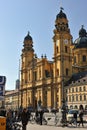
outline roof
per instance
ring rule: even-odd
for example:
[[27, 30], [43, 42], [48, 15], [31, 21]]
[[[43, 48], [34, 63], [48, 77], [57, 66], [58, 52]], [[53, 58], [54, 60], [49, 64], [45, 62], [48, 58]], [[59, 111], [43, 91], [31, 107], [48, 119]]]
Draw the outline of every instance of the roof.
[[87, 48], [87, 33], [85, 29], [83, 27], [82, 25], [82, 27], [79, 31], [79, 38], [77, 38], [74, 42], [75, 48], [73, 49], [82, 48]]
[[73, 83], [73, 84], [76, 83], [87, 83], [87, 71], [83, 71], [85, 72], [81, 72], [73, 74], [71, 78], [65, 83], [65, 86], [67, 86]]
[[66, 18], [67, 20], [67, 18], [66, 14], [62, 11], [63, 9], [61, 6], [59, 14], [57, 14], [56, 19], [61, 18]]

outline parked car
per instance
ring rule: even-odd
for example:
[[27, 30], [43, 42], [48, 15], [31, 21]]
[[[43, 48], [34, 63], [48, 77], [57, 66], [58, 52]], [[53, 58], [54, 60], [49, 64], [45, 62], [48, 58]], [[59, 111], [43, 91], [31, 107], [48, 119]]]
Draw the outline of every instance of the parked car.
[[[70, 109], [68, 112], [67, 116], [67, 120], [68, 122], [72, 120], [73, 116], [73, 115], [76, 111], [77, 115], [77, 120], [79, 123], [79, 110], [77, 109]], [[84, 122], [87, 122], [87, 111], [84, 110], [83, 119]]]
[[70, 122], [72, 120], [73, 116], [73, 115], [76, 111], [77, 115], [77, 121], [79, 121], [79, 110], [77, 109], [70, 109], [68, 112], [67, 117], [67, 121]]
[[31, 106], [29, 106], [28, 109], [28, 111], [33, 112], [35, 112], [34, 108]]
[[87, 122], [87, 110], [84, 110], [83, 120], [86, 122]]
[[47, 112], [48, 114], [49, 110], [45, 107], [41, 107], [41, 110], [42, 108], [43, 112]]
[[55, 113], [59, 112], [59, 110], [54, 108], [50, 110], [52, 111], [50, 112]]

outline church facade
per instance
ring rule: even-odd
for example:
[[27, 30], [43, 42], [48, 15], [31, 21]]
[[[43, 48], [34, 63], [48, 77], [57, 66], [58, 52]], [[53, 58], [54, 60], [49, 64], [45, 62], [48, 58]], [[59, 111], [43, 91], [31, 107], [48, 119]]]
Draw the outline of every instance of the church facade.
[[67, 106], [74, 106], [78, 107], [82, 103], [85, 107], [87, 103], [86, 101], [87, 99], [87, 33], [83, 26], [82, 27], [79, 32], [79, 38], [77, 38], [73, 43], [73, 38], [71, 34], [67, 17], [62, 8], [61, 8], [59, 13], [56, 15], [55, 26], [53, 32], [54, 32], [53, 39], [53, 46], [54, 50], [53, 59], [54, 60], [50, 61], [46, 58], [48, 57], [42, 55], [39, 59], [35, 53], [34, 54], [33, 44], [34, 46], [33, 39], [28, 32], [27, 36], [24, 39], [22, 52], [21, 57], [21, 78], [20, 89], [21, 101], [20, 105], [23, 107], [27, 107], [31, 106], [37, 109], [37, 105], [40, 103], [42, 107], [53, 108], [58, 108], [62, 106], [62, 100], [65, 99]]

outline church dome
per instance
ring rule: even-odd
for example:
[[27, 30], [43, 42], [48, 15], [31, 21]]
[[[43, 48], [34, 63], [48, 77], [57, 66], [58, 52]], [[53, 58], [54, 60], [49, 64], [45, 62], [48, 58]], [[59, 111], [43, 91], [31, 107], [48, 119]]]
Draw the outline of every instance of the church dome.
[[32, 38], [29, 33], [29, 31], [27, 35], [24, 39], [24, 41], [27, 40], [32, 40]]
[[56, 17], [57, 19], [60, 18], [66, 18], [67, 20], [67, 17], [65, 13], [64, 14], [62, 10], [64, 9], [61, 7], [59, 14], [58, 13]]
[[76, 39], [74, 43], [76, 49], [77, 48], [87, 48], [87, 35], [86, 31], [83, 27], [82, 25], [82, 27], [79, 31], [79, 38]]
[[85, 37], [87, 33], [86, 32], [86, 31], [83, 27], [82, 25], [82, 27], [79, 31], [79, 37]]

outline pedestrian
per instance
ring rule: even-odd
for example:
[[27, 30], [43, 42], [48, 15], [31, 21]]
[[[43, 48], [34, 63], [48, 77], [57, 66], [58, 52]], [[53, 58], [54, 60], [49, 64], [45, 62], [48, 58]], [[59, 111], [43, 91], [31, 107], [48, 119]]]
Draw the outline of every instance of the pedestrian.
[[78, 127], [79, 126], [80, 126], [81, 123], [84, 128], [83, 121], [83, 107], [84, 106], [80, 105], [79, 112], [79, 119], [80, 119]]
[[28, 109], [24, 108], [22, 113], [21, 116], [22, 123], [23, 129], [21, 130], [26, 130], [26, 127], [28, 123], [28, 117], [27, 110]]
[[77, 128], [77, 112], [75, 110], [75, 113], [73, 115], [74, 121], [76, 125]]
[[42, 125], [43, 114], [43, 110], [41, 109], [39, 113], [40, 115], [40, 125]]

